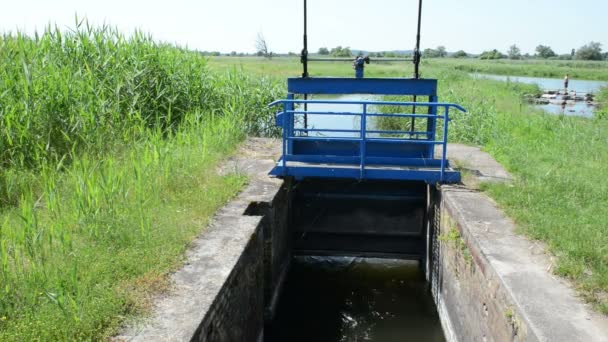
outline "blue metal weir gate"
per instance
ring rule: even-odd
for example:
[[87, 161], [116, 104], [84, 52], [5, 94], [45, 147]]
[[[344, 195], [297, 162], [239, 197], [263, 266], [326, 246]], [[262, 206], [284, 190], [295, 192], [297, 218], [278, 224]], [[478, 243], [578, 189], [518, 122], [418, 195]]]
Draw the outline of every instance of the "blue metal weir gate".
[[[288, 82], [288, 99], [273, 102], [270, 106], [282, 106], [282, 110], [277, 114], [277, 124], [283, 128], [283, 155], [270, 174], [279, 177], [292, 177], [299, 179], [310, 177], [355, 179], [404, 180], [424, 181], [429, 184], [460, 182], [461, 174], [452, 168], [446, 157], [450, 116], [450, 108], [466, 112], [464, 108], [456, 104], [438, 102], [437, 91], [437, 80], [423, 79], [370, 78], [366, 79], [336, 78], [290, 78]], [[332, 95], [355, 94], [428, 96], [428, 102], [354, 101], [295, 99], [298, 94], [317, 94]], [[320, 115], [333, 115], [359, 118], [360, 128], [356, 129], [314, 128], [300, 125], [300, 118]], [[381, 117], [410, 118], [412, 123], [409, 130], [386, 130], [370, 129], [370, 120]], [[340, 111], [339, 107], [345, 105], [360, 105], [361, 111]], [[338, 109], [318, 111], [307, 109], [309, 104], [330, 107]], [[383, 113], [381, 107], [399, 107], [398, 113]], [[426, 120], [425, 130], [416, 129], [415, 120]], [[443, 147], [440, 157], [434, 156], [437, 144]], [[427, 109], [425, 114], [416, 113], [417, 109]]]

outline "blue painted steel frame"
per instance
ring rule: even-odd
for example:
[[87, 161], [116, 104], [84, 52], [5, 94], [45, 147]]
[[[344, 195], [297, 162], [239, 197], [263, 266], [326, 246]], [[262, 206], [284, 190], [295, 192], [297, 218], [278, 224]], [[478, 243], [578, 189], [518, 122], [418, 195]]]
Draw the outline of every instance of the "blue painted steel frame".
[[402, 95], [433, 96], [437, 96], [437, 80], [433, 79], [414, 79], [392, 78], [365, 78], [361, 79], [345, 78], [332, 78], [328, 77], [318, 78], [288, 78], [288, 92], [298, 94], [364, 94], [387, 95]]
[[[292, 78], [288, 80], [288, 99], [273, 102], [270, 106], [283, 105], [283, 111], [277, 114], [277, 124], [283, 127], [283, 156], [270, 174], [281, 177], [292, 176], [297, 178], [316, 177], [368, 179], [417, 180], [429, 183], [451, 183], [460, 182], [460, 172], [452, 170], [446, 157], [449, 120], [449, 109], [454, 108], [466, 112], [460, 105], [438, 102], [436, 80], [418, 79], [390, 79], [314, 78]], [[361, 126], [359, 130], [333, 129], [295, 128], [295, 115], [344, 115], [361, 117]], [[351, 101], [309, 100], [295, 100], [295, 94], [367, 94], [428, 96], [429, 102]], [[427, 132], [375, 130], [367, 130], [367, 118], [380, 116], [408, 118], [412, 117], [427, 119]], [[295, 104], [362, 105], [362, 112], [349, 112], [309, 111], [297, 109]], [[369, 106], [388, 106], [428, 108], [428, 114], [403, 113], [395, 114], [373, 113], [369, 111]], [[358, 133], [359, 137], [317, 137], [308, 135], [315, 132], [332, 133]], [[444, 120], [443, 140], [436, 140], [437, 120]], [[369, 134], [398, 134], [410, 136], [408, 138], [368, 137]], [[443, 153], [440, 159], [434, 159], [435, 145], [443, 145]], [[438, 114], [438, 108], [444, 109], [444, 114]]]

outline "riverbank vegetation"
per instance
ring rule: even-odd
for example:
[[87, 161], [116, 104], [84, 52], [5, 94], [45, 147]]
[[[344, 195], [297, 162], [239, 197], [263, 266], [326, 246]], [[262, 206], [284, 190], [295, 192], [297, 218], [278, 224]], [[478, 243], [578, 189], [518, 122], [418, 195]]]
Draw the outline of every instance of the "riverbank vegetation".
[[58, 340], [99, 340], [113, 335], [127, 317], [143, 313], [149, 308], [151, 295], [167, 287], [167, 274], [179, 266], [187, 246], [203, 229], [216, 210], [241, 189], [247, 179], [237, 174], [219, 176], [216, 171], [221, 160], [232, 153], [246, 134], [272, 134], [274, 129], [266, 105], [283, 91], [273, 81], [230, 71], [210, 71], [201, 54], [154, 42], [140, 33], [128, 38], [109, 28], [94, 29], [82, 23], [78, 29], [66, 33], [54, 29], [33, 37], [16, 34], [0, 36], [0, 341]]
[[423, 64], [443, 68], [449, 68], [470, 73], [494, 74], [512, 76], [524, 76], [554, 78], [563, 78], [567, 73], [571, 79], [578, 79], [608, 81], [608, 61], [574, 61], [552, 60], [488, 60], [446, 58], [442, 59], [434, 59], [423, 61]]
[[607, 119], [608, 119], [608, 87], [603, 87], [597, 96], [597, 100], [599, 108], [599, 109], [596, 115], [600, 118]]
[[[0, 340], [95, 340], [113, 335], [127, 317], [147, 311], [151, 295], [167, 287], [167, 273], [179, 266], [188, 243], [202, 230], [214, 212], [247, 182], [240, 174], [221, 176], [216, 173], [217, 166], [247, 134], [278, 135], [266, 105], [284, 94], [284, 78], [301, 74], [298, 58], [203, 58], [200, 54], [153, 42], [148, 36], [137, 34], [128, 39], [109, 28], [93, 29], [84, 25], [70, 34], [52, 30], [38, 36], [8, 35], [0, 37], [0, 292]], [[491, 62], [471, 67], [466, 60], [431, 59], [423, 62], [423, 76], [440, 78], [440, 99], [463, 104], [471, 113], [454, 116], [452, 140], [483, 146], [517, 177], [512, 185], [485, 185], [485, 189], [516, 220], [523, 233], [546, 242], [558, 258], [555, 271], [576, 281], [584, 294], [603, 311], [608, 313], [608, 263], [605, 252], [608, 236], [601, 218], [608, 217], [604, 165], [608, 165], [607, 120], [553, 116], [531, 109], [521, 98], [534, 87], [468, 77], [470, 71], [497, 73], [493, 68], [525, 75], [537, 68], [532, 64]], [[604, 69], [592, 63], [568, 62], [557, 67], [560, 78], [566, 69], [573, 75], [586, 75], [595, 79], [608, 79]], [[367, 74], [376, 77], [411, 76], [412, 64], [390, 63], [368, 67]], [[349, 63], [312, 64], [312, 75], [352, 76], [353, 70]], [[551, 65], [538, 65], [539, 70], [554, 69]], [[484, 64], [488, 70], [476, 70]]]

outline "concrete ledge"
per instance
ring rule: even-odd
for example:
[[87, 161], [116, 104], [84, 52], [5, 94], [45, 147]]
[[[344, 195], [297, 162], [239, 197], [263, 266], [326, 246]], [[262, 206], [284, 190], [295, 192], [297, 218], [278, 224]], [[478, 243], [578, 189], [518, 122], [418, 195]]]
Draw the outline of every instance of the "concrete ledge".
[[[478, 147], [471, 146], [460, 144], [448, 144], [448, 159], [455, 163], [458, 169], [466, 173], [463, 182], [466, 186], [475, 187], [481, 182], [510, 182], [513, 178], [511, 174], [489, 154], [483, 151]], [[436, 147], [436, 155], [441, 155], [442, 151], [442, 146]]]
[[[283, 220], [286, 215], [284, 208], [277, 208], [277, 194], [281, 194], [282, 181], [269, 178], [266, 174], [275, 162], [274, 155], [278, 143], [269, 139], [249, 139], [238, 155], [223, 165], [220, 172], [240, 172], [250, 175], [250, 183], [240, 195], [218, 211], [209, 227], [196, 239], [188, 252], [186, 265], [171, 276], [173, 287], [171, 292], [157, 299], [151, 317], [129, 327], [114, 340], [147, 341], [252, 341], [261, 339], [263, 333], [265, 298], [264, 279], [266, 268], [273, 263], [264, 261], [266, 244], [264, 232]], [[279, 195], [279, 202], [285, 199]]]
[[436, 240], [435, 255], [440, 261], [434, 271], [433, 288], [439, 309], [444, 307], [454, 331], [453, 339], [464, 341], [608, 341], [608, 319], [594, 312], [577, 297], [576, 293], [566, 281], [557, 278], [548, 272], [550, 262], [543, 250], [522, 236], [516, 235], [514, 223], [506, 217], [488, 197], [475, 191], [445, 185], [440, 191], [441, 200], [439, 236]]

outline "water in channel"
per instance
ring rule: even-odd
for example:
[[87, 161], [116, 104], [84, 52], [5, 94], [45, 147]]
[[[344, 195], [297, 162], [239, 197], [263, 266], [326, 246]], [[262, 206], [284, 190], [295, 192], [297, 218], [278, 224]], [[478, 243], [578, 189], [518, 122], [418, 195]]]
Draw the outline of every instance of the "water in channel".
[[340, 258], [300, 257], [292, 264], [276, 313], [275, 320], [265, 332], [265, 342], [305, 342], [317, 341], [322, 342], [357, 342], [362, 341], [385, 342], [424, 341], [445, 341], [437, 312], [423, 275], [417, 263], [374, 259]]

